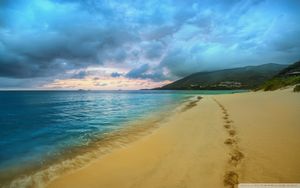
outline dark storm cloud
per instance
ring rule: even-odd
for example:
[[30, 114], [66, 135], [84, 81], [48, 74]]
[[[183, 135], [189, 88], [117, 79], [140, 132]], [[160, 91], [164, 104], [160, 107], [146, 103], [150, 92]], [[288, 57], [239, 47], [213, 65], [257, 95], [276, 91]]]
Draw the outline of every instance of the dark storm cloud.
[[[300, 19], [300, 1], [294, 0], [280, 0], [276, 1], [266, 0], [220, 0], [154, 1], [105, 1], [91, 0], [87, 1], [79, 0], [55, 0], [9, 1], [0, 1], [0, 78], [11, 78], [8, 85], [21, 84], [20, 80], [32, 78], [32, 84], [56, 78], [61, 78], [66, 71], [73, 70], [75, 77], [81, 78], [77, 70], [81, 70], [91, 66], [100, 66], [107, 63], [113, 68], [124, 67], [131, 69], [125, 76], [134, 79], [150, 79], [154, 81], [169, 79], [176, 79], [198, 71], [211, 70], [255, 64], [272, 63], [291, 63], [300, 59], [300, 40], [298, 36], [300, 32], [300, 27], [298, 23]], [[0, 80], [0, 86], [7, 88], [7, 84]], [[112, 78], [118, 74], [111, 74]]]
[[[136, 38], [134, 32], [130, 33], [124, 23], [105, 23], [99, 22], [98, 17], [91, 14], [83, 9], [80, 4], [69, 3], [55, 4], [49, 1], [42, 2], [32, 1], [30, 9], [21, 3], [19, 6], [11, 3], [11, 7], [3, 8], [6, 12], [6, 20], [15, 20], [15, 23], [8, 23], [4, 22], [4, 27], [0, 29], [0, 76], [5, 77], [26, 78], [47, 76], [62, 72], [66, 70], [86, 67], [90, 65], [95, 65], [102, 64], [105, 59], [115, 59], [120, 61], [125, 58], [126, 54], [122, 51], [118, 50], [124, 44], [133, 42]], [[19, 18], [17, 14], [21, 14], [22, 9], [27, 8], [34, 12], [33, 16], [24, 12], [24, 18]], [[13, 12], [5, 9], [14, 8], [20, 11], [14, 14]]]
[[111, 77], [118, 77], [122, 76], [122, 74], [117, 72], [113, 72], [112, 74], [111, 72]]
[[150, 41], [152, 42], [148, 42], [142, 45], [142, 47], [145, 53], [145, 57], [148, 59], [153, 60], [151, 59], [156, 59], [161, 57], [165, 49], [165, 47], [161, 42], [155, 41]]
[[79, 71], [79, 72], [75, 74], [70, 78], [77, 79], [82, 79], [86, 77], [87, 75], [88, 77], [88, 73], [85, 71]]
[[[45, 33], [41, 34], [33, 32], [27, 33], [23, 35], [17, 35], [8, 36], [0, 32], [2, 40], [1, 42], [4, 49], [1, 49], [0, 76], [23, 77], [47, 76], [57, 71], [62, 71], [70, 69], [85, 67], [89, 66], [89, 65], [102, 64], [104, 59], [110, 57], [111, 59], [111, 51], [127, 42], [133, 40], [129, 33], [124, 32], [110, 31], [115, 29], [113, 28], [103, 30], [100, 28], [87, 28], [83, 31], [76, 31], [80, 28], [74, 28], [74, 32], [69, 34], [65, 33], [54, 34], [50, 33]], [[124, 59], [121, 54], [116, 54], [114, 57], [119, 60]], [[15, 72], [9, 69], [17, 67], [20, 69]]]
[[154, 81], [158, 81], [165, 80], [166, 78], [162, 71], [157, 69], [151, 69], [149, 65], [150, 64], [144, 64], [139, 67], [135, 68], [130, 71], [125, 75], [127, 78], [136, 79], [150, 79]]
[[145, 76], [146, 72], [150, 69], [150, 66], [148, 64], [144, 64], [140, 66], [141, 67], [135, 68], [133, 69], [126, 74], [126, 77], [131, 78], [141, 78], [144, 74]]

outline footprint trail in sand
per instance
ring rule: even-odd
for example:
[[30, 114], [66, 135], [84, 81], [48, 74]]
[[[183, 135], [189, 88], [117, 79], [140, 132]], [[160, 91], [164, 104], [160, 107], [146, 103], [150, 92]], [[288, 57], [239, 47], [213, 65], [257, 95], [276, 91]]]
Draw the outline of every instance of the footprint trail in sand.
[[234, 188], [238, 185], [239, 181], [239, 172], [238, 174], [240, 164], [245, 156], [244, 155], [241, 151], [239, 147], [239, 144], [236, 130], [233, 123], [234, 123], [230, 118], [228, 111], [220, 102], [215, 99], [214, 100], [222, 110], [224, 123], [224, 128], [227, 132], [228, 134], [228, 138], [223, 143], [229, 147], [229, 152], [228, 154], [229, 158], [226, 169], [223, 181], [225, 186], [227, 187]]

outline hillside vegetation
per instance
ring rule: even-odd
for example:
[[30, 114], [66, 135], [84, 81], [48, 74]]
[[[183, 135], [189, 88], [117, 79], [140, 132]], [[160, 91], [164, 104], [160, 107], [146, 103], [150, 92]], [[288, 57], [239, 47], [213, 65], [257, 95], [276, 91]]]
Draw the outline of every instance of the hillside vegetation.
[[[256, 89], [259, 90], [270, 91], [293, 85], [300, 84], [300, 61], [297, 62], [289, 66], [281, 71], [271, 79], [267, 81], [259, 87]], [[297, 88], [294, 89], [297, 90]]]
[[267, 80], [271, 78], [282, 70], [287, 67], [287, 65], [273, 64], [263, 64], [265, 65], [254, 66], [250, 66], [238, 68], [228, 69], [215, 71], [194, 73], [194, 74], [188, 76], [176, 81], [172, 83], [156, 89], [167, 90], [203, 90], [208, 89], [212, 90], [213, 89], [217, 90], [226, 89], [254, 89], [258, 87], [262, 84]]

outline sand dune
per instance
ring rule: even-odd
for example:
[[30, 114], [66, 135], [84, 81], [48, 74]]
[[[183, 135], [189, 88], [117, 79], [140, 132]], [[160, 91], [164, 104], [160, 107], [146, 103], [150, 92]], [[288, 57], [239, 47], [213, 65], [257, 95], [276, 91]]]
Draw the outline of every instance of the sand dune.
[[149, 135], [143, 137], [123, 148], [118, 149], [100, 159], [96, 160], [85, 167], [76, 171], [64, 175], [50, 183], [47, 187], [90, 187], [121, 188], [134, 187], [138, 188], [185, 187], [191, 188], [208, 187], [233, 187], [239, 182], [300, 182], [300, 126], [299, 122], [300, 102], [300, 95], [287, 90], [282, 91], [247, 93], [227, 95], [205, 96], [185, 105], [184, 110], [173, 115], [168, 121], [161, 123], [160, 127]]

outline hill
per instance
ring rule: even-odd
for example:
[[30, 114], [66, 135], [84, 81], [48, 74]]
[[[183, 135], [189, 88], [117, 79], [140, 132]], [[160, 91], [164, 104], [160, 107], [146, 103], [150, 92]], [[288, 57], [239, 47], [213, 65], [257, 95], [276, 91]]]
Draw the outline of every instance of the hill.
[[[258, 86], [257, 90], [261, 90], [269, 91], [278, 89], [284, 87], [297, 84], [300, 84], [300, 61], [297, 62], [287, 67], [281, 71], [273, 77], [272, 78], [268, 80], [259, 87]], [[299, 89], [299, 86], [295, 88], [295, 90]]]
[[287, 65], [276, 64], [270, 63], [272, 64], [267, 64], [256, 66], [249, 66], [238, 68], [228, 69], [215, 71], [194, 73], [194, 74], [188, 76], [178, 80], [172, 83], [156, 89], [167, 90], [193, 90], [216, 89], [252, 89], [256, 88], [269, 79], [280, 72], [283, 69], [287, 67]]

